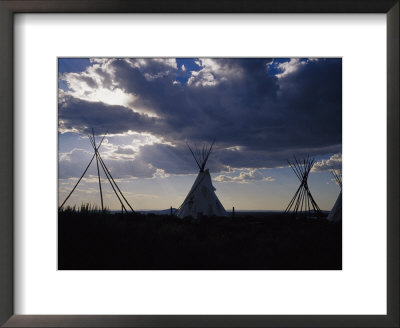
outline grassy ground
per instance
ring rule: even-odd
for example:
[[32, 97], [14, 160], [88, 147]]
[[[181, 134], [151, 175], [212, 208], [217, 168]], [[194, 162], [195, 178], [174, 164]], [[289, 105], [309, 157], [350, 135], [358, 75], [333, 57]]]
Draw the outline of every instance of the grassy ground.
[[99, 270], [114, 269], [120, 270], [175, 269], [183, 270], [192, 269], [230, 269], [297, 270], [310, 269], [323, 270], [327, 269], [340, 270], [342, 266], [342, 224], [333, 224], [323, 219], [317, 220], [296, 220], [286, 217], [279, 213], [249, 215], [226, 218], [179, 219], [175, 217], [156, 215], [102, 213], [97, 211], [61, 211], [58, 220], [58, 268], [66, 270], [95, 269]]

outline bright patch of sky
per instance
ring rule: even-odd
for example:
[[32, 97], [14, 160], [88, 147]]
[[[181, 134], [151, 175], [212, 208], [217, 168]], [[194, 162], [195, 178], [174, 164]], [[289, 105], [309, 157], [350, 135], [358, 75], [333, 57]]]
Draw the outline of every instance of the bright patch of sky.
[[198, 71], [200, 70], [200, 66], [196, 63], [198, 61], [192, 58], [177, 58], [176, 61], [179, 68], [178, 72], [177, 73], [176, 80], [180, 82], [182, 84], [180, 85], [185, 85], [191, 76], [193, 71]]
[[90, 64], [90, 59], [86, 58], [59, 58], [58, 61], [58, 70], [59, 74], [77, 72], [81, 72], [85, 70]]

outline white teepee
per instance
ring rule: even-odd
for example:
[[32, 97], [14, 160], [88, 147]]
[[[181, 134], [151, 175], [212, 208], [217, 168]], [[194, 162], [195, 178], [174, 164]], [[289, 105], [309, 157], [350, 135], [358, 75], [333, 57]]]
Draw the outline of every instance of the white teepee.
[[200, 170], [200, 171], [192, 187], [178, 211], [177, 215], [180, 219], [191, 215], [193, 218], [197, 218], [202, 215], [207, 216], [227, 216], [227, 213], [215, 193], [215, 188], [212, 184], [211, 176], [208, 169], [204, 169], [206, 163], [211, 152], [213, 144], [208, 149], [204, 147], [201, 151], [196, 149], [194, 153], [188, 144], [188, 146]]
[[334, 222], [341, 222], [342, 220], [342, 193], [341, 191], [334, 205], [327, 218], [327, 220]]
[[327, 220], [334, 222], [341, 222], [342, 220], [342, 178], [341, 173], [339, 173], [333, 169], [331, 171], [335, 179], [341, 190], [339, 195], [334, 205], [327, 218]]

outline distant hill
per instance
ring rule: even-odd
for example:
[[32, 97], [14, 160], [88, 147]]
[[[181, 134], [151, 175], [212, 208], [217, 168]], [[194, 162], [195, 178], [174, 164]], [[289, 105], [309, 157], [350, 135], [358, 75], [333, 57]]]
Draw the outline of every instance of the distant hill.
[[[255, 216], [255, 217], [264, 215], [265, 214], [276, 214], [283, 213], [283, 211], [281, 210], [236, 210], [235, 208], [235, 216]], [[136, 210], [136, 212], [143, 214], [167, 215], [170, 215], [171, 209], [166, 209], [164, 210]], [[329, 214], [329, 211], [322, 210], [321, 212], [326, 216]], [[110, 213], [118, 213], [121, 211], [119, 210], [111, 210]], [[174, 214], [176, 213], [178, 209], [174, 208], [172, 208], [172, 213]], [[226, 211], [230, 217], [232, 215], [232, 211]]]
[[[152, 213], [158, 215], [169, 215], [171, 211], [171, 209], [167, 209], [163, 210], [138, 210], [137, 212], [144, 214], [150, 214]], [[174, 214], [177, 210], [176, 208], [172, 208], [172, 213]]]
[[[136, 210], [134, 211], [143, 214], [147, 214], [164, 215], [170, 215], [171, 209], [167, 209], [163, 210]], [[117, 213], [122, 212], [119, 210], [111, 210], [110, 213]], [[177, 210], [176, 208], [172, 208], [172, 213], [174, 214]]]

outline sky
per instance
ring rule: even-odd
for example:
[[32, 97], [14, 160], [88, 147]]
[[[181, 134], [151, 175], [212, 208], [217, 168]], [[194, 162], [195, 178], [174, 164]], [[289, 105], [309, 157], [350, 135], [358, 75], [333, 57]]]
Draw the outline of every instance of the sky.
[[[342, 169], [342, 63], [341, 58], [58, 58], [59, 206], [63, 202], [85, 169], [94, 153], [88, 135], [94, 130], [97, 145], [105, 135], [99, 151], [116, 182], [135, 210], [158, 210], [181, 206], [199, 171], [187, 145], [200, 148], [215, 141], [211, 155], [207, 163], [217, 195], [226, 210], [274, 210], [284, 210], [299, 186], [298, 179], [289, 166], [287, 160], [302, 159], [310, 155], [316, 162], [309, 176], [308, 185], [319, 207], [324, 210], [331, 209], [340, 191], [329, 169]], [[100, 197], [96, 164], [94, 160], [84, 177], [65, 205], [100, 204]], [[100, 170], [105, 206], [112, 210], [121, 208], [120, 204], [101, 169]]]

